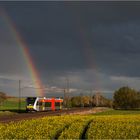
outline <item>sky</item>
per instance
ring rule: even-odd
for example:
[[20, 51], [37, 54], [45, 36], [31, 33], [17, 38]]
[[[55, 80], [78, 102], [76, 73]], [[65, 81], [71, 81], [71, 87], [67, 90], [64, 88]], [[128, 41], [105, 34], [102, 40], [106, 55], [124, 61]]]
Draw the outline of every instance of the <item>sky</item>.
[[98, 92], [107, 97], [113, 97], [113, 92], [123, 86], [129, 86], [139, 91], [140, 79], [140, 25], [140, 1], [123, 1], [125, 2], [117, 1], [98, 1], [100, 2], [92, 1], [87, 2], [85, 1], [78, 2], [58, 1], [48, 2], [50, 1], [18, 2], [19, 1], [12, 2], [0, 2], [0, 91], [6, 92], [9, 95], [14, 96], [18, 96], [18, 81], [21, 80], [22, 96], [36, 96], [33, 90], [35, 87], [30, 76], [30, 72], [20, 49], [7, 21], [3, 18], [2, 11], [6, 13], [14, 24], [18, 33], [26, 43], [28, 49], [43, 86], [46, 90], [46, 96], [63, 96], [63, 89], [66, 88], [67, 81], [69, 81], [70, 94], [73, 95], [83, 94], [88, 95]]

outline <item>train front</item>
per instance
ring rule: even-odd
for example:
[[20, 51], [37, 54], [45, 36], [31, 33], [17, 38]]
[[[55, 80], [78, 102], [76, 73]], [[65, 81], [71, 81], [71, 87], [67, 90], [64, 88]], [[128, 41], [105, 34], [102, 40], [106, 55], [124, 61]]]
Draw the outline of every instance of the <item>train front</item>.
[[26, 110], [27, 112], [31, 111], [35, 111], [34, 108], [34, 104], [36, 100], [37, 97], [27, 97], [26, 100]]

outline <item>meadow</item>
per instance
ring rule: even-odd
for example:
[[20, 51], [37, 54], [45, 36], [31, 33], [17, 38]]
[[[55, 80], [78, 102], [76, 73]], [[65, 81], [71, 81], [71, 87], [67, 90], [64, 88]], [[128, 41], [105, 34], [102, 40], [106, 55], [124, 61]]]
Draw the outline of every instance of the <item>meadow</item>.
[[17, 122], [12, 122], [8, 124], [0, 124], [0, 139], [140, 139], [140, 111], [134, 111], [136, 112], [131, 111], [127, 112], [128, 111], [120, 111], [115, 114], [116, 111], [112, 110], [104, 112], [94, 115], [69, 115], [45, 117], [40, 119], [35, 119]]
[[[15, 110], [15, 113], [18, 109], [19, 111], [19, 99], [15, 97], [11, 97], [13, 98], [7, 98], [0, 106], [0, 111], [13, 111], [14, 112]], [[25, 110], [26, 109], [26, 105], [25, 98], [21, 98], [20, 102], [21, 104], [20, 108], [21, 110]]]

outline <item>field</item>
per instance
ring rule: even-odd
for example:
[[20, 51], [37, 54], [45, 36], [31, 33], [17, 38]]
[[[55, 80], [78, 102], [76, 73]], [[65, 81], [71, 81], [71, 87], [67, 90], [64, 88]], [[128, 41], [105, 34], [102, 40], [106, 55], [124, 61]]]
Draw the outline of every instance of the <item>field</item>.
[[12, 122], [8, 124], [0, 124], [0, 139], [140, 139], [140, 111], [116, 111], [112, 110], [110, 111], [104, 112], [94, 115], [70, 115], [56, 116], [46, 117], [39, 119], [35, 119], [17, 122]]
[[[0, 106], [0, 111], [3, 110], [11, 111], [15, 111], [15, 113], [18, 109], [19, 111], [19, 99], [17, 98], [11, 97], [13, 98], [7, 98]], [[25, 98], [21, 98], [21, 103], [20, 101], [21, 104], [20, 110], [21, 108], [21, 110], [25, 110]]]

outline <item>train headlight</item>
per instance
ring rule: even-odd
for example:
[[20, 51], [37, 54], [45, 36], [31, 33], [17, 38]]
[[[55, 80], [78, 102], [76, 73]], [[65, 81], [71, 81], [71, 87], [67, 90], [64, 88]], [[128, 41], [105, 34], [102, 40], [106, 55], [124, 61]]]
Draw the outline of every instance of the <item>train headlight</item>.
[[27, 106], [28, 109], [33, 109], [33, 106]]

